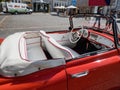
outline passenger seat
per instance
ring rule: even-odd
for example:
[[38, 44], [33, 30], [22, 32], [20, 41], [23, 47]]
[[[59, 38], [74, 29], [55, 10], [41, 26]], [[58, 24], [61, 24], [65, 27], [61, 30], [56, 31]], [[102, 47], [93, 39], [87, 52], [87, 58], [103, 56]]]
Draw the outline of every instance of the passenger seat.
[[79, 54], [68, 47], [65, 47], [61, 45], [57, 42], [50, 36], [47, 34], [45, 33], [47, 32], [41, 31], [40, 30], [40, 34], [44, 42], [46, 48], [49, 53], [52, 57], [53, 58], [65, 58], [66, 60], [74, 58], [80, 56]]

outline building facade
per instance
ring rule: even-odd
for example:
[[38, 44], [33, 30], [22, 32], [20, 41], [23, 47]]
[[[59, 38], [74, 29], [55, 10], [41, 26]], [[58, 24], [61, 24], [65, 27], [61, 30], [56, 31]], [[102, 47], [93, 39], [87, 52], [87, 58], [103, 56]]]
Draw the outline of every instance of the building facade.
[[[77, 0], [77, 6], [78, 8], [80, 13], [93, 13], [95, 9], [95, 6], [91, 6], [93, 7], [89, 6], [86, 6], [86, 2], [87, 4], [89, 0]], [[109, 6], [98, 6], [103, 8], [103, 14], [109, 14], [111, 10], [112, 9], [116, 9], [117, 7], [120, 8], [120, 0], [111, 0], [111, 2]]]
[[63, 6], [67, 7], [69, 4], [70, 6], [71, 0], [53, 0], [53, 7], [59, 6]]
[[49, 12], [49, 3], [46, 2], [42, 0], [32, 0], [32, 8], [34, 12]]
[[86, 3], [88, 3], [88, 0], [77, 0], [77, 4], [76, 5], [78, 8], [78, 12], [81, 13], [93, 13], [94, 11], [94, 7], [87, 6]]
[[[88, 0], [12, 0], [12, 2], [22, 3], [26, 3], [29, 7], [33, 9], [33, 11], [38, 12], [44, 12], [45, 11], [46, 12], [55, 10], [54, 9], [54, 7], [59, 6], [65, 6], [66, 7], [70, 5], [75, 5], [72, 3], [76, 2], [75, 6], [78, 8], [78, 12], [81, 13], [93, 13], [94, 11], [94, 7], [90, 7], [85, 5], [85, 3], [88, 3]], [[120, 10], [120, 0], [111, 0], [111, 5], [109, 6], [102, 7], [104, 8], [104, 12], [107, 13], [111, 9], [115, 8], [114, 9]]]
[[44, 0], [45, 2], [49, 3], [50, 9], [50, 11], [53, 11], [54, 9], [54, 7], [59, 6], [65, 6], [66, 7], [70, 5], [71, 4], [71, 0]]
[[31, 9], [32, 7], [32, 0], [22, 0], [22, 3], [26, 3]]

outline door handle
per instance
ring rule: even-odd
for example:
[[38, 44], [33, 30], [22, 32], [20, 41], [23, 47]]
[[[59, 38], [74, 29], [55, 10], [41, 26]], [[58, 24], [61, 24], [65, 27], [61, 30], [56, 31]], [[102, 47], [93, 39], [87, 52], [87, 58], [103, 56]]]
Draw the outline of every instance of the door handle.
[[89, 71], [85, 71], [71, 75], [73, 79], [74, 78], [78, 78], [88, 75]]

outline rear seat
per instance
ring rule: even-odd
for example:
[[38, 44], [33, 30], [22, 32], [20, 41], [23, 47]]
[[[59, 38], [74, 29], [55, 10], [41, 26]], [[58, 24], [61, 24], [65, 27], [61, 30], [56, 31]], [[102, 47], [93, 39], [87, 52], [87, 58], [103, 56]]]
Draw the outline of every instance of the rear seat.
[[[29, 37], [25, 37], [23, 36], [27, 34], [24, 32], [20, 32], [22, 33], [16, 33], [7, 37], [1, 45], [0, 52], [0, 75], [7, 77], [12, 77], [28, 75], [28, 74], [38, 71], [40, 68], [41, 70], [44, 69], [52, 67], [53, 67], [57, 66], [53, 64], [51, 64], [51, 60], [49, 65], [49, 60], [44, 60], [47, 59], [42, 48], [40, 46], [40, 36], [36, 37], [32, 38], [34, 37], [28, 38]], [[57, 63], [57, 65], [59, 65], [63, 63], [61, 63]], [[33, 34], [32, 36], [34, 36]]]
[[31, 61], [40, 60], [46, 60], [47, 58], [42, 48], [40, 42], [41, 44], [40, 40], [40, 36], [34, 35], [36, 36], [32, 35], [32, 38], [29, 34], [28, 37], [24, 37], [26, 42], [26, 47], [27, 55], [27, 59]]
[[47, 58], [45, 55], [43, 50], [41, 46], [39, 46], [41, 45], [37, 43], [35, 44], [31, 44], [27, 45], [27, 55], [28, 59], [33, 61], [38, 60], [46, 60]]

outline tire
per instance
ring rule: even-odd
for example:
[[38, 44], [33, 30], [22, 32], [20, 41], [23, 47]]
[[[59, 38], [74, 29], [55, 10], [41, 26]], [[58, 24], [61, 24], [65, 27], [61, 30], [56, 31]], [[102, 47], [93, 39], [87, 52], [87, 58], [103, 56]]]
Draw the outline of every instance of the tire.
[[26, 13], [29, 14], [31, 14], [31, 12]]
[[16, 11], [13, 13], [16, 15], [19, 13]]
[[32, 12], [29, 12], [29, 14], [32, 14]]

